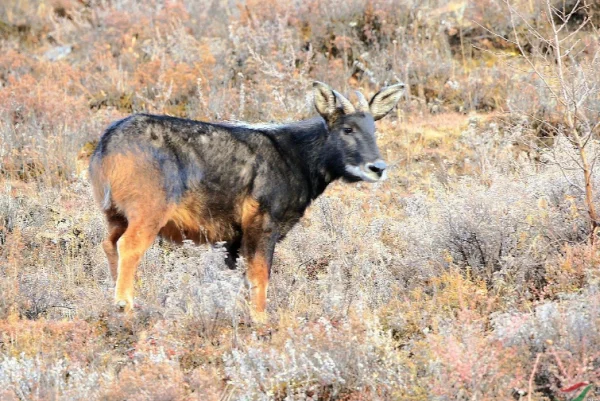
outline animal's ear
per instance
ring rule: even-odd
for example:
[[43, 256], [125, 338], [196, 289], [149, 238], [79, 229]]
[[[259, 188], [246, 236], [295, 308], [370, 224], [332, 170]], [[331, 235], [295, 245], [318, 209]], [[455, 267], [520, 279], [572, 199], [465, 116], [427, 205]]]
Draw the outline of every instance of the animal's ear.
[[313, 82], [314, 99], [315, 107], [321, 116], [328, 122], [335, 114], [336, 110], [336, 99], [333, 90], [327, 85], [318, 81]]
[[369, 104], [370, 111], [373, 116], [374, 120], [379, 120], [389, 113], [397, 103], [404, 92], [405, 84], [401, 83], [384, 88], [374, 95], [370, 101]]

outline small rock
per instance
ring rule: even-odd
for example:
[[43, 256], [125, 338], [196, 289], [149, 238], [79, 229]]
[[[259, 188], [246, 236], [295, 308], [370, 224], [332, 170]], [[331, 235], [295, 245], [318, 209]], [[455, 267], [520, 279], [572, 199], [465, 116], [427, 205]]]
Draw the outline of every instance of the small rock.
[[72, 52], [73, 47], [70, 45], [66, 46], [60, 46], [50, 49], [44, 53], [44, 57], [50, 61], [56, 61], [64, 58]]

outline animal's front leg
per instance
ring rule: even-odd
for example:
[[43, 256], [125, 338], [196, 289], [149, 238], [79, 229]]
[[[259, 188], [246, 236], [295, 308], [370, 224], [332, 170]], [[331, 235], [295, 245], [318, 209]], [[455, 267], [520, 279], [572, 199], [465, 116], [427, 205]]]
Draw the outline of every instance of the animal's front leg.
[[255, 322], [262, 323], [266, 323], [267, 317], [265, 310], [266, 306], [268, 283], [275, 245], [277, 241], [277, 232], [271, 228], [269, 217], [261, 211], [257, 202], [251, 200], [244, 203], [244, 211], [242, 228], [243, 232], [241, 253], [245, 260], [247, 268], [247, 279], [250, 290], [250, 297], [252, 317]]
[[246, 261], [247, 273], [247, 280], [250, 291], [250, 295], [251, 311], [253, 320], [258, 323], [265, 323], [267, 319], [266, 310], [267, 293], [276, 237], [273, 232], [257, 231], [250, 230], [244, 234], [242, 250], [242, 255]]

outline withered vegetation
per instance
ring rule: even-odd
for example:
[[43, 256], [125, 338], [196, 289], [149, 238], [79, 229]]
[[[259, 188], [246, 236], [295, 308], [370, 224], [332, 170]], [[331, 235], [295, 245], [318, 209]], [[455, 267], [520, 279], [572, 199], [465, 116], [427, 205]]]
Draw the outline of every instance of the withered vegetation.
[[[570, 400], [592, 382], [589, 399], [600, 395], [600, 303], [596, 212], [598, 200], [599, 38], [600, 10], [596, 2], [571, 0], [333, 0], [147, 1], [5, 0], [0, 3], [0, 399], [9, 400]], [[108, 123], [141, 111], [205, 121], [290, 122], [315, 116], [309, 91], [314, 80], [326, 82], [347, 96], [359, 89], [369, 97], [385, 86], [401, 81], [409, 88], [396, 109], [378, 123], [377, 144], [389, 167], [388, 180], [373, 184], [331, 184], [275, 251], [268, 298], [269, 330], [258, 329], [250, 317], [243, 269], [228, 269], [225, 248], [156, 240], [143, 257], [135, 281], [135, 313], [125, 317], [112, 311], [113, 283], [101, 243], [107, 234], [103, 218], [95, 206], [87, 175], [88, 161]]]

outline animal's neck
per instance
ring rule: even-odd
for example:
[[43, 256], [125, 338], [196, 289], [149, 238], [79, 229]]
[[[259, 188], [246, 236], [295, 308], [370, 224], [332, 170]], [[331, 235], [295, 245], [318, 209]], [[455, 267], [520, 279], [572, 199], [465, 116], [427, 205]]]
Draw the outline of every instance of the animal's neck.
[[311, 199], [317, 198], [326, 188], [330, 183], [340, 177], [339, 170], [336, 166], [337, 159], [335, 150], [328, 140], [328, 129], [325, 121], [321, 118], [308, 119], [295, 124], [293, 129], [289, 133], [291, 141], [290, 151], [296, 153], [297, 157], [297, 162], [305, 175], [309, 182]]

